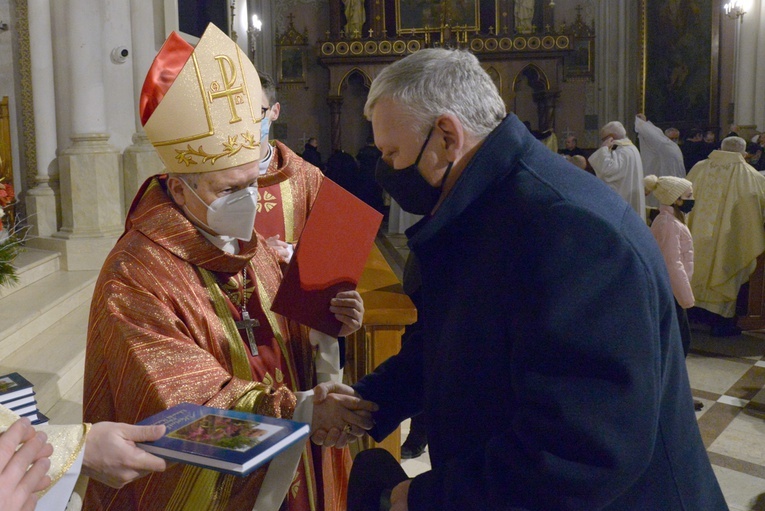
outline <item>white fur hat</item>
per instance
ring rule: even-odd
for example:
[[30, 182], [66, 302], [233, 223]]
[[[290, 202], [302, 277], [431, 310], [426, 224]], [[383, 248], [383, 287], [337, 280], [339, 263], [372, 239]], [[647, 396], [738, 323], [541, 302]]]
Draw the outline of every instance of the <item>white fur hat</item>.
[[646, 190], [653, 193], [662, 205], [671, 205], [689, 189], [693, 186], [689, 180], [672, 176], [664, 176], [658, 177], [654, 175], [649, 175], [644, 178], [644, 185]]

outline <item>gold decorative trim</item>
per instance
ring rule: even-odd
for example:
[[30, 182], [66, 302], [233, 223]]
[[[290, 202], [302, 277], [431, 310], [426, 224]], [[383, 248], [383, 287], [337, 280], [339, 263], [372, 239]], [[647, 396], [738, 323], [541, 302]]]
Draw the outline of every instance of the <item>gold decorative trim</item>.
[[224, 148], [223, 152], [212, 154], [208, 153], [203, 149], [201, 145], [196, 149], [192, 148], [189, 143], [184, 151], [176, 149], [176, 155], [175, 159], [180, 163], [185, 164], [187, 168], [191, 165], [196, 165], [198, 162], [194, 160], [194, 156], [201, 158], [201, 163], [207, 163], [208, 161], [213, 164], [221, 157], [230, 157], [235, 155], [242, 149], [248, 149], [253, 150], [261, 147], [255, 135], [248, 131], [240, 134], [244, 140], [244, 143], [237, 143], [238, 135], [229, 136], [227, 141], [222, 144]]
[[350, 52], [354, 55], [360, 55], [364, 50], [364, 46], [362, 42], [358, 41], [353, 41], [350, 45]]
[[203, 281], [213, 303], [215, 312], [222, 322], [227, 339], [231, 356], [233, 375], [243, 380], [252, 381], [252, 375], [248, 358], [245, 351], [244, 343], [242, 340], [230, 311], [226, 305], [224, 296], [214, 276], [206, 269], [199, 267], [199, 272], [202, 277]]
[[294, 216], [295, 204], [292, 189], [290, 184], [291, 180], [290, 179], [280, 182], [280, 187], [282, 203], [285, 231], [285, 241], [294, 245], [297, 241], [294, 230]]
[[14, 9], [11, 16], [15, 18], [15, 26], [18, 48], [19, 83], [23, 83], [25, 87], [20, 87], [20, 99], [15, 100], [20, 103], [21, 117], [21, 126], [16, 128], [21, 130], [22, 134], [24, 161], [19, 163], [24, 163], [25, 172], [23, 172], [25, 188], [30, 189], [35, 186], [37, 174], [37, 163], [35, 125], [32, 79], [32, 68], [29, 29], [29, 16], [27, 0], [12, 0], [11, 4]]
[[331, 55], [335, 52], [335, 47], [333, 43], [329, 42], [324, 42], [321, 47], [321, 53], [324, 55]]
[[364, 49], [365, 53], [372, 54], [373, 54], [377, 53], [378, 45], [379, 44], [375, 41], [367, 41], [364, 45]]
[[482, 39], [474, 39], [470, 41], [470, 46], [471, 50], [475, 51], [479, 51], [483, 50], [484, 46], [484, 43]]

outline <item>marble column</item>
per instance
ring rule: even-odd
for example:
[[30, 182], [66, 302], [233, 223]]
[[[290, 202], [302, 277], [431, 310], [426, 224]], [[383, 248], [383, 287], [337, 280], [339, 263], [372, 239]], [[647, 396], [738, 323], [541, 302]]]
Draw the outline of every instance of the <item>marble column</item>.
[[55, 171], [57, 140], [51, 21], [51, 11], [50, 0], [28, 0], [28, 9], [33, 15], [29, 16], [29, 39], [31, 59], [32, 94], [35, 125], [36, 174], [34, 187], [27, 192], [26, 201], [30, 234], [35, 237], [49, 237], [58, 230], [56, 206], [56, 193], [50, 184], [51, 174]]
[[596, 51], [595, 64], [595, 75], [599, 91], [598, 123], [601, 127], [608, 122], [617, 120], [623, 123], [632, 138], [634, 134], [634, 117], [637, 112], [637, 98], [638, 54], [636, 50], [638, 42], [638, 24], [634, 22], [638, 8], [638, 0], [610, 0], [606, 2], [597, 2], [595, 22]]
[[735, 73], [735, 122], [740, 125], [756, 125], [759, 130], [765, 129], [765, 99], [761, 93], [765, 88], [765, 38], [761, 35], [765, 33], [765, 8], [758, 2], [753, 2], [748, 12], [743, 16], [737, 29], [739, 31], [736, 41], [737, 63]]
[[38, 240], [41, 247], [61, 251], [63, 267], [68, 270], [98, 270], [124, 228], [121, 207], [121, 166], [119, 151], [109, 143], [110, 136], [107, 129], [103, 62], [105, 50], [102, 35], [104, 4], [99, 0], [68, 0], [66, 13], [67, 62], [70, 70], [70, 103], [65, 106], [71, 113], [71, 145], [60, 154], [59, 163], [61, 190], [62, 224], [58, 232], [50, 238]]
[[149, 177], [164, 172], [164, 167], [159, 157], [147, 137], [141, 123], [138, 108], [142, 86], [146, 75], [156, 54], [154, 28], [155, 22], [152, 4], [143, 0], [131, 0], [130, 5], [132, 48], [131, 55], [133, 67], [133, 85], [135, 101], [135, 126], [136, 130], [132, 137], [133, 144], [126, 148], [123, 154], [123, 179], [125, 214], [129, 208], [136, 193], [144, 181]]

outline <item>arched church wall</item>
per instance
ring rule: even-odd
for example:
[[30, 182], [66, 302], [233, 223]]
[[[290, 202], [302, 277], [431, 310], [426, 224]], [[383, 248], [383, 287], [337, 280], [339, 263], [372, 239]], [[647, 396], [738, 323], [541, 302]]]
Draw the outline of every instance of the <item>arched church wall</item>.
[[320, 154], [325, 162], [330, 154], [331, 140], [329, 107], [326, 101], [329, 72], [319, 64], [317, 59], [316, 42], [323, 37], [329, 26], [329, 10], [326, 1], [310, 0], [287, 0], [272, 3], [274, 25], [280, 35], [288, 31], [290, 14], [294, 16], [293, 23], [296, 30], [302, 34], [307, 31], [306, 84], [279, 84], [277, 94], [282, 107], [280, 117], [274, 127], [279, 139], [298, 154], [302, 153], [306, 139], [313, 136], [318, 137]]
[[365, 145], [367, 136], [372, 133], [371, 125], [364, 116], [363, 111], [369, 91], [367, 81], [362, 73], [354, 71], [344, 80], [342, 89], [344, 101], [341, 116], [342, 132], [340, 149], [354, 156]]

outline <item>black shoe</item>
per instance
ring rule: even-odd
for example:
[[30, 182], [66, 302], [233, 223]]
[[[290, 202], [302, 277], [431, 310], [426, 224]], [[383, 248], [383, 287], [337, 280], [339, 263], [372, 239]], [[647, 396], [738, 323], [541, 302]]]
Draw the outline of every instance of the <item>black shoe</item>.
[[695, 411], [700, 411], [703, 409], [704, 405], [701, 401], [694, 399], [693, 402]]
[[411, 432], [401, 447], [401, 459], [411, 459], [416, 458], [422, 455], [427, 445], [427, 437], [418, 435], [412, 435]]

